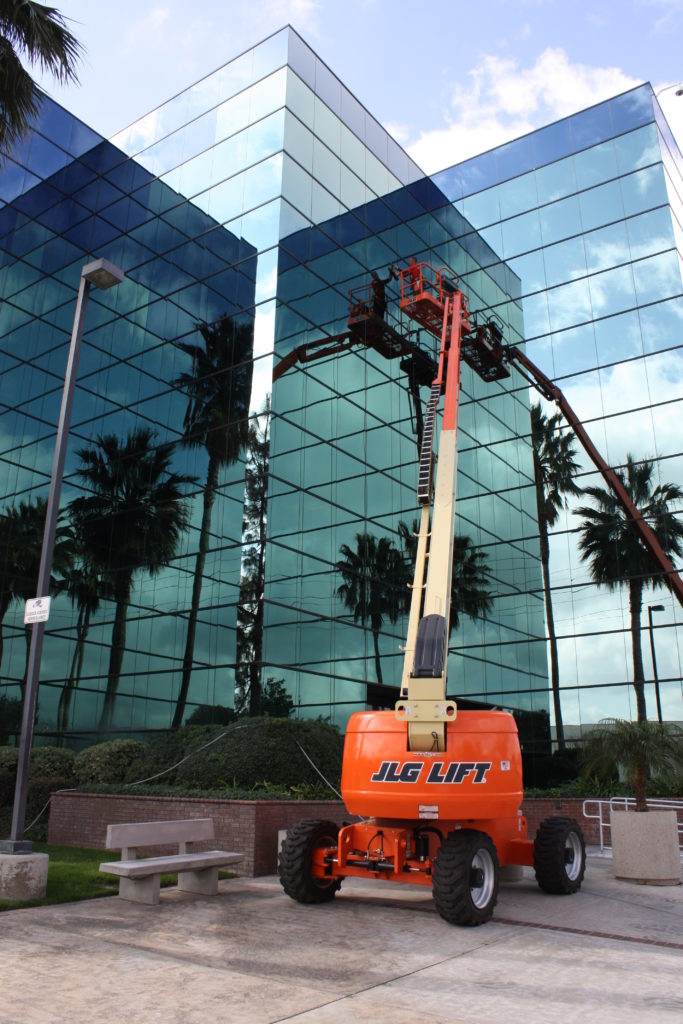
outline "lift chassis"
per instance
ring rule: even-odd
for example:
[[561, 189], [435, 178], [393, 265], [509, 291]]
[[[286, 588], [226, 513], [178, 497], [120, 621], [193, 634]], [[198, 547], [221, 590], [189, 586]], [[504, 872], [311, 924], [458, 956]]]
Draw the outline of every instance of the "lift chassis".
[[[287, 894], [305, 904], [331, 900], [345, 877], [369, 877], [431, 886], [438, 912], [448, 922], [471, 927], [490, 919], [496, 903], [501, 868], [513, 865], [533, 867], [539, 886], [548, 893], [571, 894], [579, 889], [585, 873], [585, 844], [580, 827], [572, 818], [547, 818], [531, 839], [521, 809], [523, 793], [521, 752], [514, 717], [502, 711], [458, 711], [455, 702], [445, 698], [456, 493], [457, 435], [461, 359], [487, 382], [509, 377], [512, 364], [546, 397], [555, 399], [659, 564], [669, 589], [683, 602], [681, 581], [628, 497], [618, 476], [604, 463], [558, 388], [519, 349], [503, 344], [501, 329], [492, 318], [480, 325], [469, 315], [467, 298], [447, 272], [413, 261], [401, 274], [401, 311], [441, 340], [439, 362], [425, 413], [418, 476], [418, 500], [421, 512], [400, 696], [394, 711], [360, 712], [350, 716], [346, 734], [342, 773], [342, 795], [348, 811], [361, 819], [340, 829], [329, 821], [303, 821], [289, 831], [280, 856], [280, 880]], [[433, 449], [436, 412], [443, 398], [437, 465]]]

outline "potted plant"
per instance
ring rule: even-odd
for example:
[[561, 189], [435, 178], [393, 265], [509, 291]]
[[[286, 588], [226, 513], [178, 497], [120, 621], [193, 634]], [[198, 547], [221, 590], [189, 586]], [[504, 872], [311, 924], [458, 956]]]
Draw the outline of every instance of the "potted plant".
[[654, 776], [670, 774], [679, 777], [683, 762], [683, 732], [677, 726], [646, 721], [633, 722], [615, 719], [603, 719], [590, 734], [584, 753], [585, 772], [603, 778], [613, 778], [617, 772], [633, 792], [635, 799], [635, 812], [611, 809], [611, 831], [614, 875], [618, 878], [646, 884], [680, 884], [681, 876], [677, 815], [675, 810], [649, 810], [647, 802], [648, 781]]

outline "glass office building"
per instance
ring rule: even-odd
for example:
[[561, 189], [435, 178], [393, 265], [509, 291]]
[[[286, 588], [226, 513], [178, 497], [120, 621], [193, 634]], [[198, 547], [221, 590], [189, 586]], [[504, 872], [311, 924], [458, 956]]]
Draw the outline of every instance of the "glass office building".
[[[353, 709], [393, 705], [401, 674], [406, 602], [393, 583], [379, 620], [353, 607], [341, 566], [365, 545], [404, 552], [416, 515], [417, 433], [428, 376], [415, 383], [410, 356], [428, 365], [438, 341], [400, 313], [396, 279], [386, 284], [386, 329], [409, 356], [349, 334], [350, 310], [371, 299], [370, 275], [417, 258], [459, 280], [475, 316], [496, 315], [507, 342], [521, 343], [551, 376], [562, 378], [581, 414], [580, 388], [598, 393], [596, 440], [613, 462], [622, 457], [609, 432], [627, 392], [605, 385], [619, 371], [673, 373], [681, 291], [671, 212], [681, 191], [674, 154], [668, 159], [648, 87], [429, 179], [290, 28], [246, 52], [106, 142], [52, 102], [45, 102], [38, 124], [2, 170], [0, 353], [2, 361], [1, 460], [2, 696], [20, 696], [27, 660], [22, 600], [34, 595], [41, 502], [47, 494], [56, 423], [80, 270], [92, 258], [104, 256], [125, 270], [124, 284], [90, 296], [65, 475], [62, 528], [41, 675], [37, 734], [79, 740], [94, 733], [140, 734], [186, 721], [199, 706], [235, 705], [240, 593], [244, 594], [246, 430], [272, 394], [260, 679], [283, 680], [298, 715], [328, 718], [343, 727]], [[462, 380], [456, 529], [488, 563], [490, 611], [461, 616], [450, 638], [449, 694], [478, 703], [535, 712], [546, 723], [550, 704], [527, 386], [518, 379], [486, 384], [464, 366]], [[597, 687], [620, 710], [629, 693], [624, 621], [599, 642], [622, 645], [609, 680], [588, 675], [582, 600], [591, 590], [567, 529], [556, 532], [553, 570], [561, 619], [565, 721], [594, 721], [581, 687]], [[651, 423], [653, 448], [671, 480], [675, 458], [655, 431], [661, 407], [642, 390], [640, 419]], [[321, 358], [301, 361], [301, 345]], [[668, 682], [667, 710], [676, 694]]]
[[[433, 179], [520, 280], [527, 355], [559, 385], [610, 466], [625, 467], [627, 456], [654, 461], [652, 487], [670, 482], [683, 487], [679, 418], [683, 410], [682, 287], [683, 160], [650, 86], [645, 85], [437, 174]], [[565, 722], [581, 725], [607, 715], [635, 716], [628, 588], [597, 590], [579, 553], [577, 532], [583, 520], [576, 507], [591, 505], [590, 498], [571, 498], [568, 511], [551, 536], [551, 569]], [[679, 606], [666, 589], [646, 589], [643, 598], [643, 656], [649, 717], [657, 717], [655, 681], [658, 674], [663, 718], [683, 719]], [[605, 486], [579, 448], [582, 470], [577, 481], [582, 486]]]

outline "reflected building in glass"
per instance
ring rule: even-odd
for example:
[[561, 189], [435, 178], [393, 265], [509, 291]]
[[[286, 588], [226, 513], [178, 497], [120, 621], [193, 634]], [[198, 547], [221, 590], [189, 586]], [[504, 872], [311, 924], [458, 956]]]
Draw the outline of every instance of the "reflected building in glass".
[[[246, 678], [254, 685], [282, 681], [301, 716], [328, 718], [343, 727], [350, 713], [366, 706], [393, 706], [401, 676], [406, 580], [388, 579], [362, 552], [397, 550], [407, 562], [416, 517], [417, 436], [438, 340], [400, 314], [397, 278], [390, 276], [413, 256], [459, 280], [477, 318], [495, 315], [508, 340], [560, 380], [610, 461], [622, 461], [631, 416], [641, 444], [636, 454], [658, 454], [665, 480], [675, 478], [677, 450], [664, 441], [667, 408], [646, 391], [655, 376], [677, 379], [676, 325], [680, 325], [681, 283], [675, 236], [681, 180], [676, 155], [648, 86], [429, 179], [291, 28], [282, 30], [105, 142], [52, 101], [44, 102], [39, 122], [2, 168], [0, 358], [2, 361], [0, 570], [2, 571], [0, 695], [20, 697], [26, 665], [23, 601], [35, 592], [41, 501], [46, 497], [67, 350], [81, 265], [102, 255], [125, 270], [126, 282], [107, 293], [92, 292], [84, 337], [63, 490], [62, 536], [43, 656], [37, 734], [77, 743], [96, 734], [144, 734], [184, 723], [207, 708], [234, 706], [246, 675], [237, 671], [252, 544], [245, 501], [248, 430], [271, 393], [268, 494], [259, 671]], [[527, 383], [515, 377], [488, 385], [463, 367], [459, 426], [457, 533], [488, 566], [488, 610], [463, 608], [450, 639], [449, 694], [483, 705], [538, 713], [530, 718], [547, 729], [550, 701]], [[595, 721], [593, 703], [620, 711], [627, 697], [626, 635], [621, 624], [601, 644], [622, 644], [610, 680], [586, 671], [583, 615], [594, 615], [573, 538], [561, 528], [553, 539], [567, 722]], [[372, 302], [371, 272], [386, 281], [385, 329], [398, 343], [391, 349], [349, 334], [350, 312]], [[383, 585], [381, 600], [354, 602], [348, 582], [360, 576]], [[644, 453], [643, 423], [651, 430], [652, 446]]]

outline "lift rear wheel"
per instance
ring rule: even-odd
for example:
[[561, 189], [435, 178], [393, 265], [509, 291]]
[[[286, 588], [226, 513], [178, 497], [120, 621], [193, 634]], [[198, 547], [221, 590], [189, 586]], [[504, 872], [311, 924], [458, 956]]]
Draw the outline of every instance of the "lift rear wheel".
[[585, 873], [586, 861], [584, 838], [580, 827], [574, 819], [561, 817], [545, 819], [538, 828], [534, 844], [534, 866], [536, 879], [541, 889], [552, 894], [572, 894], [580, 888]]
[[279, 861], [280, 882], [288, 896], [300, 903], [309, 904], [326, 902], [332, 899], [341, 886], [341, 879], [337, 878], [322, 879], [312, 876], [313, 853], [316, 849], [322, 847], [336, 847], [338, 840], [338, 828], [333, 822], [313, 819], [301, 821], [289, 829], [281, 850]]
[[485, 923], [492, 915], [497, 900], [499, 879], [499, 866], [495, 845], [487, 834], [479, 831], [464, 829], [450, 832], [439, 849], [433, 864], [433, 893], [439, 915], [450, 923], [465, 926], [475, 926]]

